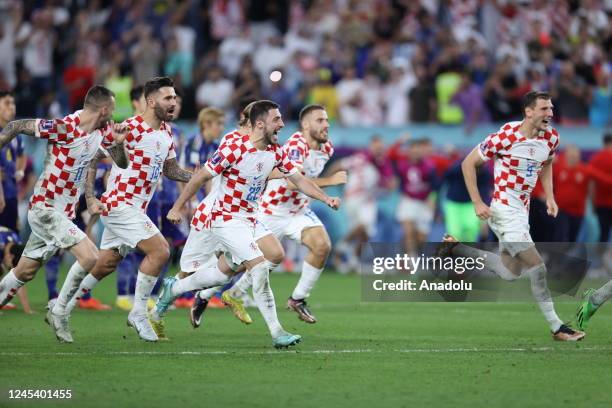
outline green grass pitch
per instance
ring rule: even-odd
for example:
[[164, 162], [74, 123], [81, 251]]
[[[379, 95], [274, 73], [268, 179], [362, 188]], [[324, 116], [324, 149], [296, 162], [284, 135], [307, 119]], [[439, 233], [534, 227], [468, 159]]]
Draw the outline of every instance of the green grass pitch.
[[[44, 321], [43, 307], [46, 295], [42, 273], [28, 287], [31, 301], [39, 313], [28, 317], [20, 311], [3, 312], [0, 318], [0, 406], [157, 407], [369, 407], [612, 407], [612, 305], [604, 306], [592, 322], [586, 339], [578, 344], [553, 343], [542, 316], [534, 303], [360, 303], [360, 277], [325, 273], [311, 297], [312, 309], [320, 321], [313, 326], [298, 321], [295, 314], [279, 307], [279, 317], [287, 329], [303, 336], [304, 342], [291, 351], [275, 351], [259, 312], [251, 310], [255, 322], [250, 326], [243, 325], [226, 310], [208, 310], [203, 328], [192, 330], [184, 310], [171, 311], [167, 319], [167, 328], [171, 341], [157, 344], [143, 343], [125, 324], [127, 314], [118, 310], [107, 312], [76, 311], [72, 320], [75, 344], [59, 344]], [[9, 389], [71, 389], [72, 400], [8, 400]], [[287, 274], [273, 274], [272, 281], [278, 306], [282, 306], [299, 276]], [[114, 302], [114, 275], [96, 288], [96, 296], [108, 303]], [[557, 303], [557, 310], [564, 319], [572, 318], [576, 301]]]

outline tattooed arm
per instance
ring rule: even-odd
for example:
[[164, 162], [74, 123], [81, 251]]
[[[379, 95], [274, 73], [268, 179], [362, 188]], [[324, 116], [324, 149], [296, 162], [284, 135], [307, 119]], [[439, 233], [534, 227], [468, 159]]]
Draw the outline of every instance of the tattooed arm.
[[[102, 149], [98, 149], [94, 157], [90, 162], [88, 167], [85, 186], [85, 196], [87, 204], [88, 210], [92, 216], [93, 215], [100, 214], [104, 208], [103, 204], [95, 197], [95, 181], [97, 169], [97, 165], [99, 161], [106, 157], [106, 155]], [[122, 151], [123, 149], [122, 144], [120, 146]]]
[[166, 177], [172, 180], [184, 182], [188, 182], [191, 178], [192, 172], [186, 170], [180, 167], [176, 159], [177, 158], [172, 158], [165, 161], [164, 163], [163, 172]]
[[19, 134], [24, 134], [30, 136], [34, 136], [36, 128], [36, 119], [25, 119], [21, 120], [16, 120], [9, 122], [7, 126], [0, 132], [0, 149], [10, 142], [14, 138]]
[[128, 168], [129, 161], [126, 153], [123, 144], [118, 144], [107, 149], [106, 149], [112, 159], [117, 166], [123, 169]]

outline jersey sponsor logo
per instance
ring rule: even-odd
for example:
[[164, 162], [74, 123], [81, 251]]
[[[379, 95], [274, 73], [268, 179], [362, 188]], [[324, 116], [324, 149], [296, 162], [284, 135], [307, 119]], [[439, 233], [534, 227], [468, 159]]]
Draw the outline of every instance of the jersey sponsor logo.
[[74, 227], [70, 227], [68, 231], [69, 235], [73, 236], [73, 237], [77, 235], [77, 229]]

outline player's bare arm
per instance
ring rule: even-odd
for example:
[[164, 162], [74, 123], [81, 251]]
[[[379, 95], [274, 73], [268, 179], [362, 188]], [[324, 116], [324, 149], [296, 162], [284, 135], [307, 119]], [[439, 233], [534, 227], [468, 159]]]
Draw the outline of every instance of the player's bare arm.
[[[98, 149], [95, 155], [89, 164], [87, 171], [85, 186], [85, 196], [89, 213], [92, 215], [100, 214], [104, 208], [103, 204], [95, 197], [95, 182], [97, 167], [98, 162], [106, 157], [106, 155], [102, 149]], [[123, 150], [122, 144], [114, 147], [121, 146], [121, 150]]]
[[476, 147], [470, 153], [462, 162], [462, 169], [466, 186], [471, 200], [474, 205], [476, 214], [480, 219], [487, 220], [491, 215], [491, 209], [483, 201], [480, 195], [477, 184], [477, 176], [476, 172], [477, 168], [484, 164], [484, 163]]
[[196, 193], [205, 183], [213, 178], [213, 176], [206, 168], [202, 168], [192, 175], [190, 179], [185, 186], [183, 190], [167, 215], [167, 219], [171, 222], [177, 224], [181, 222], [181, 211], [184, 206]]
[[[341, 170], [336, 172], [329, 176], [323, 177], [314, 178], [310, 179], [320, 188], [346, 184], [348, 179], [348, 175], [346, 171]], [[298, 188], [291, 181], [287, 180], [289, 190], [295, 190]]]
[[180, 167], [176, 158], [171, 158], [173, 159], [168, 159], [164, 162], [163, 173], [166, 177], [172, 180], [188, 183], [191, 178], [193, 173]]
[[323, 202], [333, 209], [338, 209], [340, 205], [340, 199], [336, 197], [330, 197], [318, 186], [314, 182], [298, 172], [292, 175], [288, 178], [291, 182], [295, 184], [298, 190], [310, 197], [318, 200]]
[[556, 217], [558, 213], [558, 207], [554, 198], [553, 183], [552, 158], [544, 162], [540, 175], [540, 179], [545, 195], [546, 202], [547, 208], [547, 214], [553, 217]]
[[21, 120], [15, 120], [8, 123], [0, 132], [0, 149], [6, 145], [12, 140], [19, 134], [22, 134], [30, 136], [34, 136], [36, 127], [36, 119], [23, 119]]

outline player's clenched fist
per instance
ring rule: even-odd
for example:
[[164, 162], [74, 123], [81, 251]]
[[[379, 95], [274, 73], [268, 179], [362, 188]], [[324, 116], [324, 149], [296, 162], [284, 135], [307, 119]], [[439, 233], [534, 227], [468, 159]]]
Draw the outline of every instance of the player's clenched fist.
[[553, 217], [556, 217], [558, 214], [558, 207], [556, 202], [554, 201], [556, 200], [548, 200], [546, 201], [547, 209], [547, 214]]
[[491, 208], [484, 203], [485, 202], [475, 203], [475, 212], [479, 219], [485, 220], [491, 217]]
[[119, 124], [112, 123], [113, 133], [113, 138], [116, 143], [121, 144], [125, 139], [129, 131], [129, 130], [128, 126], [123, 123], [119, 123]]
[[98, 199], [94, 197], [91, 197], [86, 199], [88, 210], [88, 212], [92, 215], [101, 214], [103, 211], [105, 207]]
[[174, 208], [175, 207], [171, 208], [166, 217], [170, 222], [174, 224], [178, 224], [181, 222], [182, 218], [181, 212], [174, 209]]
[[326, 203], [330, 208], [334, 209], [338, 209], [340, 206], [340, 198], [336, 197], [331, 197], [327, 199]]

